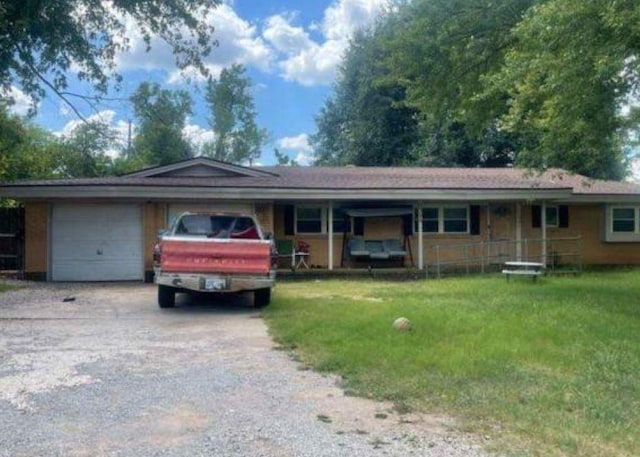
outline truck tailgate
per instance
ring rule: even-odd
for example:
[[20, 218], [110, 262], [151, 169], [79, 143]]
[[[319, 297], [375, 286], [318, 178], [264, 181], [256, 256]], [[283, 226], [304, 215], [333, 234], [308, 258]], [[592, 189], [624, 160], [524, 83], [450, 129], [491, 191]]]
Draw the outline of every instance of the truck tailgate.
[[162, 272], [175, 272], [224, 274], [268, 274], [270, 270], [271, 241], [262, 240], [226, 240], [207, 239], [197, 240], [191, 239], [185, 240], [177, 238], [166, 238], [162, 240], [161, 266]]

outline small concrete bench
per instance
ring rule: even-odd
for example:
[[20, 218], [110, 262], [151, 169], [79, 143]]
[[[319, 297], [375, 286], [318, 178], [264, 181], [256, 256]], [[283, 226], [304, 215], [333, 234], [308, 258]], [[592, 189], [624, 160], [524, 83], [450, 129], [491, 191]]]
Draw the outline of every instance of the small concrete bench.
[[502, 270], [502, 275], [503, 273], [506, 277], [508, 281], [511, 275], [521, 276], [526, 276], [531, 277], [535, 282], [536, 278], [544, 273], [541, 271], [544, 267], [544, 263], [533, 262], [509, 261], [511, 262], [505, 262], [505, 269]]

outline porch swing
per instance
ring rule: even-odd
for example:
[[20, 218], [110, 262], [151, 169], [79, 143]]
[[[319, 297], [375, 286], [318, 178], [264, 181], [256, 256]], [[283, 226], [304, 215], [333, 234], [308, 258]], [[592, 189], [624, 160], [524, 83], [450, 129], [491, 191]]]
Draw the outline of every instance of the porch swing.
[[[414, 261], [411, 247], [412, 223], [413, 207], [388, 207], [386, 208], [346, 208], [342, 209], [345, 220], [344, 224], [341, 262], [340, 266], [344, 269], [347, 258], [356, 261], [384, 261], [401, 260], [404, 267], [407, 254], [413, 267]], [[403, 227], [403, 242], [395, 238], [379, 239], [364, 239], [364, 225], [365, 219], [370, 217], [401, 218]], [[348, 232], [347, 227], [350, 225], [346, 223], [348, 218], [353, 218], [353, 237]], [[367, 266], [371, 269], [371, 263]]]

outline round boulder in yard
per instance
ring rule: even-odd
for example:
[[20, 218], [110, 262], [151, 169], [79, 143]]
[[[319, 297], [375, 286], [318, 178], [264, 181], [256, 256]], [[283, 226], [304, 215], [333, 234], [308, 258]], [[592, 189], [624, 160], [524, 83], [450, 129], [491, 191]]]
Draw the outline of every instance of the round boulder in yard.
[[401, 318], [398, 318], [394, 321], [393, 326], [396, 330], [401, 331], [407, 331], [411, 330], [411, 323], [408, 319], [404, 317], [399, 317]]

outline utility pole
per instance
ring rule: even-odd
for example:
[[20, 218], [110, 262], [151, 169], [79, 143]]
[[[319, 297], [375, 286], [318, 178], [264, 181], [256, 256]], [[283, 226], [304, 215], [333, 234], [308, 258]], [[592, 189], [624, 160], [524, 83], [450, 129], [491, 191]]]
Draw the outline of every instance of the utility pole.
[[128, 121], [128, 129], [127, 148], [127, 154], [128, 158], [131, 158], [132, 137], [132, 122], [130, 118]]

